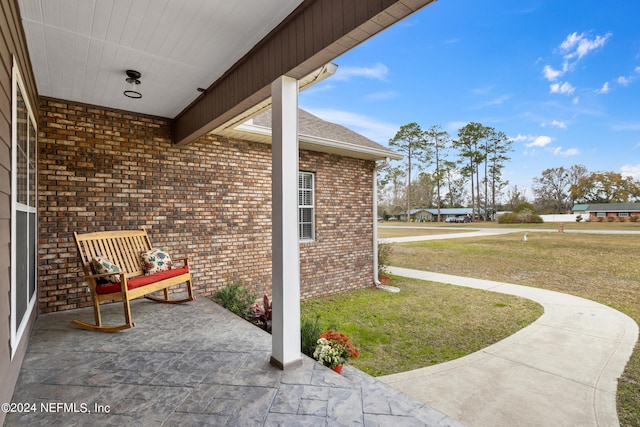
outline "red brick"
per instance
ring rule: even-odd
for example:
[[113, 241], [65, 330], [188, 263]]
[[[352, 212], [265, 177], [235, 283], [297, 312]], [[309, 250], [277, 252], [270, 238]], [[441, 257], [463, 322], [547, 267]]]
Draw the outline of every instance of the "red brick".
[[[91, 106], [42, 98], [39, 147], [39, 301], [41, 313], [89, 306], [90, 302], [82, 281], [72, 233], [137, 228], [146, 228], [154, 245], [168, 246], [171, 254], [190, 256], [196, 291], [207, 297], [231, 281], [242, 279], [247, 286], [259, 294], [271, 292], [271, 149], [269, 145], [208, 135], [185, 147], [173, 147], [170, 142], [170, 122], [164, 119], [106, 110]], [[301, 151], [299, 169], [316, 173], [316, 242], [301, 244], [301, 296], [307, 298], [370, 286], [372, 282], [372, 194], [373, 162], [314, 152]]]

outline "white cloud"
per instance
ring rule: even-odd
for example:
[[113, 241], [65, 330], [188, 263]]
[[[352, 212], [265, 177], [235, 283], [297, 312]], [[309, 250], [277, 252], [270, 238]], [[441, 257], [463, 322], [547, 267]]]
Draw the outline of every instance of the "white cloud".
[[379, 119], [360, 114], [347, 111], [324, 108], [317, 109], [309, 108], [304, 108], [310, 113], [330, 122], [342, 125], [374, 141], [386, 146], [389, 140], [396, 134], [399, 129], [397, 125], [385, 122]]
[[[551, 143], [553, 141], [552, 140], [549, 136], [545, 136], [541, 135], [542, 136], [533, 137], [529, 137], [533, 139], [532, 140], [532, 141], [524, 145], [527, 147], [544, 147]], [[530, 140], [532, 139], [527, 138]]]
[[523, 134], [518, 134], [517, 136], [509, 138], [515, 142], [520, 142], [528, 140], [533, 137], [522, 135]]
[[616, 79], [617, 83], [622, 86], [629, 86], [638, 76], [635, 74], [640, 74], [640, 66], [634, 68], [634, 70], [632, 74], [627, 76], [621, 76]]
[[601, 88], [595, 92], [602, 94], [606, 94], [610, 92], [610, 89], [609, 82], [605, 82]]
[[580, 100], [579, 97], [575, 97], [572, 101], [572, 104], [577, 105], [578, 105]]
[[355, 77], [361, 77], [379, 80], [385, 80], [389, 70], [387, 66], [381, 63], [377, 63], [375, 66], [369, 67], [359, 67], [349, 66], [339, 67], [333, 79], [336, 80], [349, 80]]
[[560, 121], [556, 120], [552, 120], [551, 122], [547, 123], [542, 123], [542, 127], [550, 126], [559, 128], [560, 129], [567, 129], [567, 126], [565, 122]]
[[623, 76], [619, 76], [617, 80], [618, 84], [622, 85], [623, 86], [627, 86], [631, 83], [632, 79], [628, 77]]
[[543, 70], [544, 77], [548, 80], [550, 81], [554, 81], [556, 80], [564, 74], [562, 71], [556, 70], [550, 66], [546, 65]]
[[592, 51], [602, 47], [611, 36], [611, 33], [608, 33], [603, 36], [597, 35], [594, 39], [590, 39], [583, 33], [579, 34], [576, 32], [568, 35], [566, 39], [560, 44], [560, 50], [563, 52], [566, 59], [572, 59], [576, 58], [579, 60]]
[[543, 75], [547, 80], [555, 83], [550, 86], [550, 93], [561, 93], [570, 95], [574, 92], [575, 88], [567, 82], [557, 82], [559, 78], [563, 76], [567, 73], [574, 70], [578, 62], [584, 57], [593, 51], [603, 47], [612, 34], [608, 33], [603, 36], [597, 35], [593, 39], [582, 33], [573, 32], [566, 37], [559, 47], [556, 52], [562, 54], [564, 59], [561, 70], [555, 68], [550, 65], [545, 65], [543, 69]]
[[630, 176], [634, 179], [640, 179], [640, 163], [636, 165], [623, 165], [620, 169], [622, 175], [626, 177], [626, 176]]
[[562, 146], [554, 147], [548, 146], [553, 141], [551, 137], [543, 135], [536, 136], [532, 135], [525, 135], [517, 134], [519, 135], [511, 139], [515, 141], [530, 141], [524, 144], [527, 149], [524, 153], [524, 155], [531, 156], [535, 156], [536, 152], [535, 148], [541, 148], [555, 156], [574, 156], [580, 154], [579, 150], [575, 148], [571, 148], [563, 150]]
[[556, 148], [549, 147], [549, 151], [550, 151], [556, 156], [574, 156], [580, 154], [579, 150], [575, 148], [565, 149], [567, 150], [562, 150], [562, 147], [558, 146], [560, 147], [554, 147]]
[[575, 87], [573, 87], [570, 83], [566, 82], [562, 82], [557, 83], [554, 83], [550, 85], [550, 93], [558, 93], [562, 94], [571, 95], [575, 91]]

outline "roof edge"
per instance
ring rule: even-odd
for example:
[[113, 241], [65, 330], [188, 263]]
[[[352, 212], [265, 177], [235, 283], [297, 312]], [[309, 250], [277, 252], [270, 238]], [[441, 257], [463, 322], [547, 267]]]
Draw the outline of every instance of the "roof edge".
[[[383, 147], [379, 149], [371, 147], [367, 147], [345, 142], [303, 134], [299, 134], [299, 140], [302, 148], [317, 151], [344, 155], [349, 157], [360, 158], [368, 160], [382, 160], [386, 158], [394, 160], [401, 160], [403, 156]], [[245, 123], [236, 127], [235, 130], [248, 133], [271, 137], [272, 133], [271, 129], [266, 127]]]

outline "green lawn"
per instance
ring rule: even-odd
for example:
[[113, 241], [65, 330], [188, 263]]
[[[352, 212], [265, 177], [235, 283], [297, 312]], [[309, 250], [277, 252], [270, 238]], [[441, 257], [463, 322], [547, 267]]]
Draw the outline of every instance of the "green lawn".
[[393, 285], [402, 289], [398, 294], [372, 289], [365, 289], [302, 302], [302, 317], [314, 320], [317, 316], [325, 329], [333, 328], [348, 335], [361, 352], [361, 356], [350, 361], [353, 366], [375, 376], [406, 371], [455, 359], [486, 347], [512, 334], [532, 322], [542, 314], [543, 310], [537, 303], [517, 297], [479, 290], [395, 277]]
[[[554, 290], [590, 299], [608, 305], [625, 313], [640, 324], [640, 235], [616, 235], [556, 233], [530, 233], [528, 241], [523, 242], [521, 233], [490, 237], [443, 240], [394, 245], [391, 265], [506, 282]], [[636, 345], [635, 350], [619, 382], [617, 401], [619, 419], [623, 426], [640, 426], [640, 346]], [[640, 229], [637, 224], [603, 223], [599, 226], [613, 227], [630, 226]]]

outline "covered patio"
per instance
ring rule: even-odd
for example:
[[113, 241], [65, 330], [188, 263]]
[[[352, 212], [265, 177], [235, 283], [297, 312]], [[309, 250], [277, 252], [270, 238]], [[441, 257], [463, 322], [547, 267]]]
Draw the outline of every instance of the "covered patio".
[[[0, 339], [7, 344], [0, 353], [0, 401], [60, 403], [108, 404], [109, 415], [61, 412], [6, 414], [7, 423], [51, 424], [92, 423], [101, 416], [107, 424], [181, 424], [194, 417], [192, 424], [230, 424], [277, 424], [296, 417], [295, 424], [350, 424], [390, 416], [424, 425], [420, 404], [399, 405], [398, 393], [350, 370], [347, 381], [300, 355], [301, 244], [295, 226], [298, 210], [298, 175], [302, 166], [324, 178], [334, 166], [367, 183], [367, 190], [343, 192], [368, 196], [376, 158], [343, 159], [330, 149], [311, 156], [299, 146], [298, 92], [333, 74], [332, 60], [427, 5], [434, 0], [289, 0], [280, 2], [222, 1], [132, 1], [12, 0], [0, 7], [1, 93], [0, 162], [6, 178], [0, 191], [0, 266], [0, 315]], [[273, 302], [273, 336], [266, 335], [240, 319], [232, 318], [204, 297], [184, 307], [151, 307], [143, 300], [134, 305], [137, 327], [128, 333], [104, 336], [72, 329], [70, 319], [93, 315], [85, 307], [91, 303], [76, 262], [70, 233], [141, 228], [154, 231], [158, 242], [192, 259], [196, 290], [208, 296], [226, 280], [248, 277], [250, 283], [270, 283]], [[224, 136], [267, 109], [272, 109], [270, 146]], [[322, 275], [323, 259], [312, 255], [335, 254], [323, 245], [334, 240], [328, 232], [302, 248], [310, 254], [306, 276]], [[366, 272], [372, 282], [373, 239], [368, 239], [350, 271]], [[357, 222], [372, 228], [373, 218]], [[120, 306], [106, 308], [120, 314]]]
[[[340, 375], [305, 356], [301, 368], [283, 371], [270, 365], [271, 336], [261, 329], [225, 310], [204, 296], [182, 305], [164, 305], [138, 299], [131, 304], [137, 326], [123, 333], [99, 334], [73, 328], [69, 322], [74, 319], [90, 320], [94, 314], [89, 308], [42, 315], [37, 319], [13, 397], [13, 403], [29, 402], [31, 406], [21, 413], [7, 413], [5, 425], [117, 425], [316, 426], [458, 426], [462, 424], [350, 366]], [[122, 316], [120, 304], [104, 305], [104, 319], [117, 321]]]

